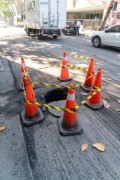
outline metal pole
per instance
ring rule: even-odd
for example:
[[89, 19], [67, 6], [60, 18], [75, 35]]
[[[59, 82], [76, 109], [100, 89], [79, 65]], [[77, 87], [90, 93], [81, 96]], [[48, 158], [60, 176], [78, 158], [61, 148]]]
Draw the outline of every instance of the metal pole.
[[57, 2], [57, 27], [58, 29], [59, 19], [59, 0], [55, 1]]
[[48, 23], [50, 28], [51, 16], [51, 0], [48, 0], [48, 20], [49, 22]]

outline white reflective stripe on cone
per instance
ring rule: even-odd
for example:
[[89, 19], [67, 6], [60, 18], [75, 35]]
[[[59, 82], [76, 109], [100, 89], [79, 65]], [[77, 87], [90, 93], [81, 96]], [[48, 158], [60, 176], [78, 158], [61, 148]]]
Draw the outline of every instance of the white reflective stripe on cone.
[[22, 67], [26, 67], [26, 64], [24, 63], [22, 63]]
[[68, 100], [75, 100], [75, 94], [69, 94], [68, 92], [67, 99]]
[[28, 72], [22, 72], [22, 75], [29, 75]]
[[63, 60], [67, 60], [67, 57], [63, 57]]

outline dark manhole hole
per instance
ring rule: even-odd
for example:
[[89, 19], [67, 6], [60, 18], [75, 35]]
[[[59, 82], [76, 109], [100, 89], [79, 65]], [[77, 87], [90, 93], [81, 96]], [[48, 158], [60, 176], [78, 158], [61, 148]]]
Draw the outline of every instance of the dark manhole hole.
[[[64, 108], [65, 106], [65, 101], [67, 97], [68, 89], [66, 88], [55, 88], [57, 89], [53, 89], [51, 90], [46, 93], [45, 92], [44, 99], [45, 97], [45, 102], [49, 104], [49, 105], [56, 106]], [[60, 117], [64, 114], [62, 113], [64, 112], [56, 110], [52, 108], [48, 108], [49, 113], [56, 117]]]

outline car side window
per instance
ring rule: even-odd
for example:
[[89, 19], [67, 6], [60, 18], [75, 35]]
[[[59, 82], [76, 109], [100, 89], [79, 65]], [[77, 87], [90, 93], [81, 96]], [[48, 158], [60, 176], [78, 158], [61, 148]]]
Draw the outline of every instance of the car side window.
[[108, 30], [109, 33], [114, 32], [116, 32], [116, 30], [115, 26], [109, 29]]
[[113, 27], [108, 29], [107, 32], [111, 33], [116, 32], [120, 32], [120, 26], [115, 26]]

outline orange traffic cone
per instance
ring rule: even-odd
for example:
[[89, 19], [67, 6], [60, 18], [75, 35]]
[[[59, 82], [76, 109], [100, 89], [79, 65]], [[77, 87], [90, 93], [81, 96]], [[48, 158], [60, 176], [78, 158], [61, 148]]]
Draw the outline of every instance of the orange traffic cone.
[[21, 57], [21, 68], [22, 80], [22, 84], [20, 84], [20, 90], [24, 90], [25, 87], [26, 89], [26, 80], [29, 79], [30, 79], [29, 73], [28, 72], [28, 68], [26, 66], [25, 62], [24, 57]]
[[63, 82], [72, 80], [73, 79], [69, 77], [69, 71], [67, 66], [68, 64], [67, 58], [67, 54], [65, 51], [63, 54], [62, 66], [61, 73], [60, 77], [56, 77], [59, 78], [57, 79]]
[[[22, 80], [22, 84], [20, 84], [20, 90], [24, 90], [25, 87], [26, 89], [26, 82], [29, 78], [30, 81], [30, 76], [28, 72], [28, 68], [26, 66], [24, 58], [25, 57], [21, 57], [21, 68]], [[34, 89], [34, 84], [32, 84], [33, 86]]]
[[85, 105], [94, 110], [98, 110], [102, 108], [104, 106], [103, 103], [101, 96], [102, 96], [101, 90], [101, 86], [102, 82], [101, 84], [102, 69], [100, 68], [99, 68], [97, 73], [96, 76], [94, 83], [93, 89], [90, 91], [90, 95], [91, 95], [95, 92], [98, 91], [94, 96], [89, 99]]
[[85, 83], [81, 85], [81, 87], [84, 91], [88, 92], [92, 89], [94, 81], [94, 58], [91, 58], [90, 61], [87, 74], [86, 77]]
[[[80, 121], [78, 121], [77, 114], [77, 112], [72, 112], [74, 113], [66, 112], [65, 110], [64, 115], [62, 118], [58, 119], [58, 125], [59, 133], [64, 136], [74, 135], [81, 134], [83, 131], [82, 127], [81, 129]], [[76, 103], [74, 90], [74, 86], [71, 82], [70, 86], [70, 90], [69, 88], [68, 92], [65, 108], [71, 109], [75, 108], [77, 104]]]
[[36, 101], [35, 95], [34, 92], [32, 85], [28, 79], [26, 82], [26, 97], [25, 112], [24, 110], [21, 114], [21, 119], [23, 123], [23, 125], [28, 126], [30, 126], [34, 124], [42, 122], [44, 120], [44, 116], [42, 112], [38, 107], [36, 104], [31, 104], [26, 102], [28, 101], [32, 101], [30, 102], [34, 101], [32, 102]]

